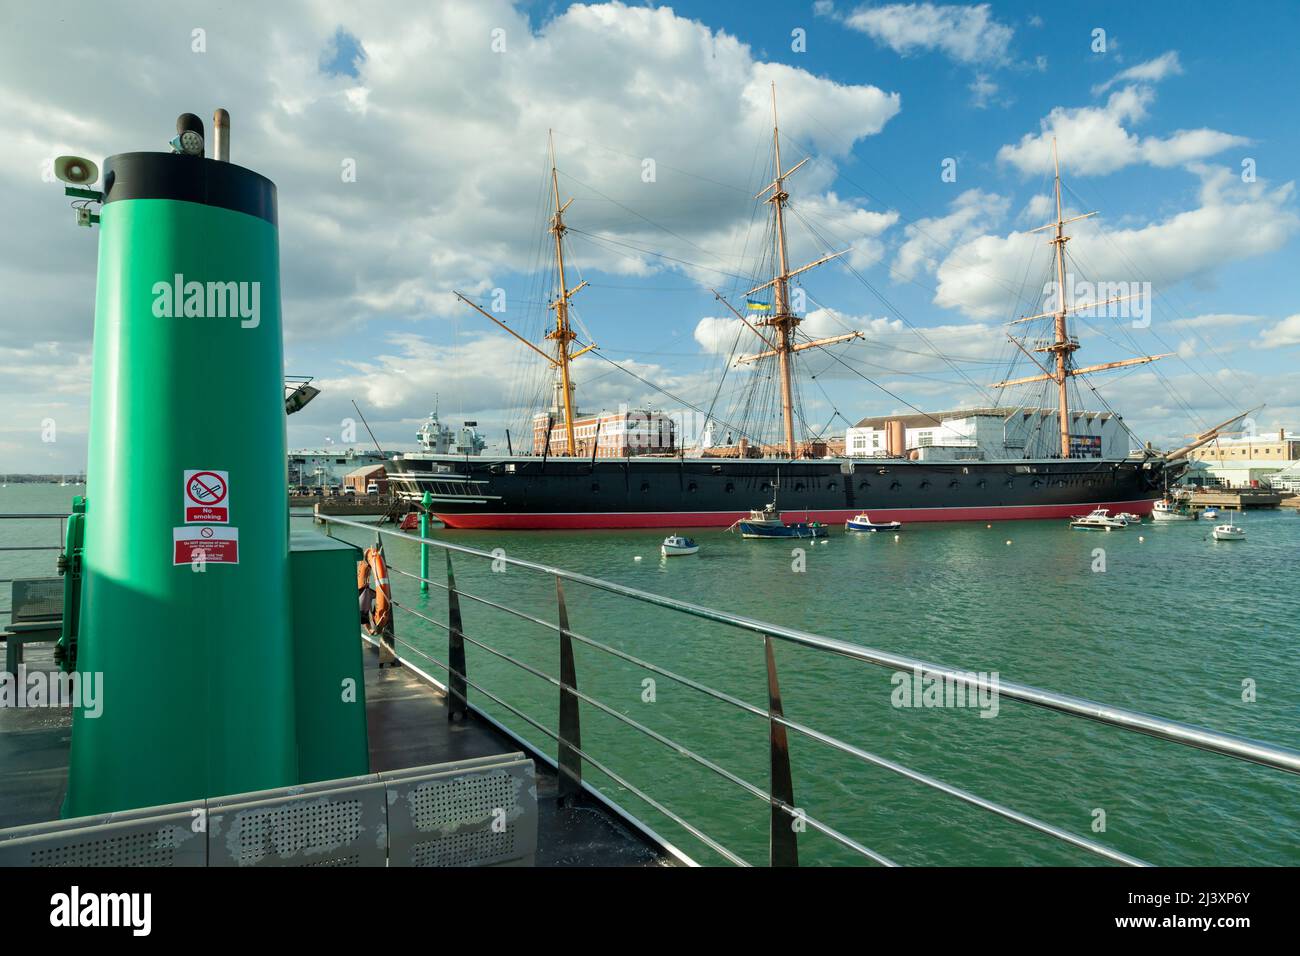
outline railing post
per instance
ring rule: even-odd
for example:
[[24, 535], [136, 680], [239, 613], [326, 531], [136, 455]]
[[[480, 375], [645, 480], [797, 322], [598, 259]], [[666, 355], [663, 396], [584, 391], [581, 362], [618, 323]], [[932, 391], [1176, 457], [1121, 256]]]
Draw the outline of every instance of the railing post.
[[769, 740], [769, 792], [771, 799], [769, 851], [770, 866], [798, 866], [797, 832], [794, 825], [795, 820], [777, 801], [793, 809], [795, 805], [786, 726], [777, 721], [784, 716], [774, 653], [774, 641], [771, 635], [764, 634], [764, 643], [768, 688]]
[[460, 607], [455, 582], [450, 551], [446, 551], [448, 590], [448, 719], [453, 721], [459, 718], [463, 720], [468, 717], [466, 658]]
[[556, 576], [556, 587], [560, 644], [560, 665], [559, 734], [557, 761], [560, 773], [559, 785], [561, 803], [571, 803], [581, 793], [582, 763], [580, 754], [581, 742], [579, 699], [569, 688], [577, 689], [576, 669], [566, 604], [560, 578]]
[[421, 579], [420, 586], [421, 593], [427, 593], [429, 586], [427, 580], [429, 573], [428, 561], [429, 551], [428, 546], [424, 540], [428, 537], [429, 527], [428, 508], [432, 501], [431, 493], [427, 491], [422, 495], [419, 523], [419, 534], [422, 540], [420, 548], [420, 575]]

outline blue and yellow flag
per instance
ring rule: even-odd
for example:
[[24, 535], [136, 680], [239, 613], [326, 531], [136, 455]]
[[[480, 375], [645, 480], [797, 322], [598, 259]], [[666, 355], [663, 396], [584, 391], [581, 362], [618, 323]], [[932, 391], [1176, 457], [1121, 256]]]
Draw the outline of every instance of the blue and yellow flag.
[[771, 308], [770, 304], [750, 301], [747, 301], [747, 306], [749, 311], [770, 311]]

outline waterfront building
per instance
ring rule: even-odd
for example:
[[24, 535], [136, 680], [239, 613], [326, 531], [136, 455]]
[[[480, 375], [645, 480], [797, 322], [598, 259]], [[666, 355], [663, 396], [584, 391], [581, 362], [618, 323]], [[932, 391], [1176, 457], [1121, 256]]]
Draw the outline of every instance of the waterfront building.
[[[851, 458], [892, 457], [925, 460], [969, 460], [1055, 457], [1061, 448], [1057, 408], [982, 408], [864, 418], [845, 433], [844, 455]], [[1119, 417], [1111, 412], [1071, 410], [1070, 458], [1126, 458], [1131, 440]]]
[[[578, 457], [590, 457], [594, 448], [596, 458], [614, 458], [641, 455], [672, 454], [675, 449], [675, 423], [667, 414], [653, 410], [624, 408], [614, 412], [605, 411], [595, 414], [577, 412], [572, 426]], [[539, 413], [533, 417], [533, 455], [547, 454], [547, 429], [550, 422], [549, 455], [563, 455], [567, 449], [567, 431], [562, 414], [553, 410], [549, 413]]]
[[1201, 466], [1207, 484], [1225, 487], [1249, 487], [1280, 482], [1284, 485], [1294, 480], [1294, 474], [1288, 479], [1288, 472], [1294, 473], [1300, 464], [1300, 438], [1286, 428], [1272, 432], [1223, 436], [1191, 453], [1190, 457], [1194, 464]]
[[387, 462], [392, 453], [381, 453], [377, 450], [345, 448], [290, 450], [288, 457], [289, 484], [294, 487], [300, 486], [336, 488], [342, 486], [347, 475], [360, 466]]

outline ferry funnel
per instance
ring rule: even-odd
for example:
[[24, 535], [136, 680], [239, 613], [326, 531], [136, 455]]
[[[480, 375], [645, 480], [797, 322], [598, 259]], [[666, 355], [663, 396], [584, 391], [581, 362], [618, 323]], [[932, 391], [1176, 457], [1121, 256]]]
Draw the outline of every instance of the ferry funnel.
[[285, 419], [276, 187], [268, 178], [229, 162], [223, 110], [216, 120], [218, 160], [204, 157], [202, 123], [190, 113], [181, 117], [172, 152], [132, 152], [106, 159], [97, 280], [82, 587], [76, 670], [102, 681], [100, 714], [74, 711], [66, 816], [79, 816], [283, 786], [298, 782], [290, 598]]

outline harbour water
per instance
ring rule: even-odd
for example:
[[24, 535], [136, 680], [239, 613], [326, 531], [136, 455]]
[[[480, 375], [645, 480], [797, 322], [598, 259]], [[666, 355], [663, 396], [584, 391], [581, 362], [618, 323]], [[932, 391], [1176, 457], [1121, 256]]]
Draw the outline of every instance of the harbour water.
[[[1062, 520], [912, 526], [899, 535], [847, 535], [836, 529], [827, 543], [747, 541], [723, 532], [696, 532], [700, 555], [661, 560], [659, 532], [434, 532], [460, 544], [544, 563], [840, 639], [1288, 746], [1300, 747], [1300, 668], [1291, 563], [1300, 545], [1300, 517], [1288, 510], [1248, 512], [1246, 543], [1209, 541], [1210, 522], [1144, 525], [1110, 533], [1071, 532]], [[1288, 775], [1003, 700], [992, 720], [975, 709], [894, 707], [890, 671], [782, 645], [778, 657], [786, 715], [883, 756], [1148, 861], [1171, 865], [1300, 864], [1300, 783]], [[877, 851], [903, 864], [1091, 864], [1096, 858], [792, 733], [795, 805]], [[762, 646], [755, 636], [569, 584], [565, 591], [573, 630], [760, 706], [766, 706]], [[577, 673], [581, 690], [763, 788], [768, 784], [766, 722], [662, 678], [648, 689], [644, 670], [578, 644]], [[583, 704], [582, 747], [731, 849], [756, 864], [766, 860], [768, 809], [762, 801], [673, 751]], [[549, 674], [559, 670], [555, 633], [466, 600], [462, 605], [466, 635]], [[457, 587], [555, 621], [555, 584], [541, 574], [455, 557]], [[555, 687], [470, 644], [469, 678], [555, 730]], [[588, 767], [587, 778], [702, 863], [721, 859], [680, 828]], [[65, 510], [75, 488], [12, 485], [0, 490], [0, 513]], [[437, 620], [446, 621], [446, 594], [394, 573], [396, 600]], [[398, 610], [398, 636], [443, 662], [447, 657], [443, 631]], [[799, 844], [803, 864], [856, 863], [860, 859], [809, 828]], [[471, 700], [550, 754], [555, 747], [542, 733], [471, 691]], [[394, 540], [386, 545], [391, 566], [418, 571], [418, 546]], [[0, 554], [2, 577], [48, 574], [14, 555]], [[32, 530], [8, 521], [0, 525], [4, 546]], [[443, 556], [433, 552], [431, 578], [446, 574]], [[369, 544], [366, 533], [341, 531], [338, 536]]]

